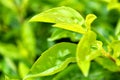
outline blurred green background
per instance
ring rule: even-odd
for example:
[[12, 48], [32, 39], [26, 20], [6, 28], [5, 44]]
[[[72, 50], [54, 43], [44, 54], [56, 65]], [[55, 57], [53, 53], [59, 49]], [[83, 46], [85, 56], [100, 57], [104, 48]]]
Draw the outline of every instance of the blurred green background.
[[[63, 34], [59, 34], [52, 36], [51, 35], [57, 30], [56, 28], [52, 28], [50, 24], [48, 23], [30, 23], [28, 22], [31, 17], [41, 12], [55, 7], [62, 6], [67, 6], [72, 8], [78, 11], [84, 17], [84, 19], [87, 14], [92, 13], [96, 15], [97, 19], [93, 22], [92, 27], [93, 30], [99, 35], [98, 39], [103, 41], [104, 45], [106, 45], [107, 41], [111, 41], [113, 39], [119, 39], [120, 41], [120, 29], [119, 27], [119, 31], [115, 32], [116, 30], [116, 26], [120, 26], [120, 0], [0, 0], [0, 80], [22, 79], [25, 76], [29, 69], [35, 61], [41, 54], [44, 51], [56, 43], [64, 41], [77, 43], [80, 37], [81, 36], [75, 33], [75, 35], [71, 36], [67, 33], [67, 36]], [[115, 72], [115, 73], [108, 71], [97, 64], [93, 62], [93, 66], [91, 68], [90, 76], [86, 79], [81, 73], [76, 65], [73, 66], [69, 66], [65, 71], [62, 72], [66, 72], [62, 78], [58, 78], [58, 80], [110, 80], [120, 80], [120, 72]], [[52, 80], [52, 77], [56, 75], [53, 75], [53, 76], [45, 77], [37, 79], [35, 80]], [[58, 36], [58, 38], [54, 37]]]

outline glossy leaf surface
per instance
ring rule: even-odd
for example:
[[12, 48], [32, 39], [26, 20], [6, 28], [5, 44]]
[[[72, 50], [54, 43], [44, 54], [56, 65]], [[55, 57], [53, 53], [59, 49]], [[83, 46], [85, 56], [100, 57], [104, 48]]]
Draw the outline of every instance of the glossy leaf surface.
[[65, 6], [61, 7], [53, 8], [52, 9], [45, 11], [35, 16], [30, 20], [31, 22], [36, 21], [43, 22], [58, 23], [71, 23], [78, 24], [82, 25], [84, 23], [84, 19], [83, 18], [78, 12], [73, 9], [69, 7], [63, 7]]
[[45, 76], [52, 75], [62, 70], [67, 67], [67, 66], [70, 62], [74, 62], [77, 60], [75, 60], [76, 44], [63, 42], [64, 43], [61, 43], [57, 44], [49, 49], [43, 53], [33, 65], [29, 73], [25, 78], [25, 79], [31, 77]]

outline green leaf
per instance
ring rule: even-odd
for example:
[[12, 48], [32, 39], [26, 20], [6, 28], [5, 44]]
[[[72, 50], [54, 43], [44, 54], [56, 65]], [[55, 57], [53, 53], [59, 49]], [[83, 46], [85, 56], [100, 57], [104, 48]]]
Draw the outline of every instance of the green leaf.
[[19, 52], [19, 51], [15, 45], [11, 44], [0, 43], [0, 54], [1, 54], [6, 57], [8, 57], [12, 59], [20, 59], [21, 58]]
[[29, 74], [23, 79], [25, 79], [33, 77], [37, 77], [44, 76], [52, 75], [56, 73], [61, 71], [61, 70], [65, 69], [70, 62], [74, 62], [76, 61], [75, 58], [76, 48], [76, 44], [63, 42], [58, 44], [57, 44], [50, 48], [41, 55], [36, 62], [35, 62], [30, 70]]
[[64, 7], [59, 7], [50, 9], [39, 14], [35, 16], [31, 19], [30, 18], [30, 22], [36, 21], [41, 22], [57, 23], [72, 23], [82, 25], [84, 22], [84, 20], [82, 16], [75, 10], [69, 7], [66, 7], [62, 6]]
[[22, 46], [24, 46], [24, 47], [29, 53], [27, 56], [32, 59], [34, 59], [35, 55], [35, 54], [36, 40], [32, 29], [32, 25], [31, 27], [30, 24], [27, 22], [25, 22], [21, 28], [21, 34], [22, 42]]
[[82, 35], [74, 32], [68, 31], [63, 29], [57, 28], [56, 27], [53, 31], [52, 35], [51, 36], [48, 40], [53, 41], [58, 40], [62, 38], [70, 38], [70, 40], [74, 42], [75, 41], [76, 42], [80, 40], [78, 39], [80, 39]]
[[[72, 64], [70, 65], [65, 69], [56, 75], [54, 76], [52, 80], [78, 80], [82, 78], [83, 77], [77, 65], [76, 64]], [[78, 75], [79, 75], [79, 76], [78, 77]]]
[[54, 76], [53, 79], [49, 79], [52, 80], [104, 80], [105, 78], [108, 74], [105, 73], [103, 68], [101, 67], [102, 66], [97, 63], [93, 61], [91, 64], [91, 66], [90, 75], [87, 77], [84, 76], [79, 69], [79, 68], [76, 64], [72, 64], [70, 65], [65, 69], [59, 73]]
[[5, 80], [10, 80], [10, 78], [9, 77], [5, 75]]
[[120, 5], [120, 4], [119, 0], [110, 0], [110, 1], [107, 7], [109, 9], [107, 10], [116, 9], [120, 11], [120, 7], [119, 9]]
[[97, 17], [93, 14], [89, 14], [86, 16], [85, 23], [86, 27], [89, 31], [91, 29], [90, 26], [91, 28], [91, 24]]
[[113, 51], [112, 57], [113, 57], [117, 65], [120, 66], [120, 41], [118, 40], [114, 41], [110, 44], [110, 45]]
[[16, 66], [12, 60], [6, 57], [0, 62], [0, 66], [2, 69], [2, 73], [3, 71], [4, 75], [6, 75], [10, 77], [10, 79], [14, 78], [18, 78], [17, 69], [17, 67]]
[[37, 21], [42, 22], [57, 23], [53, 26], [56, 27], [72, 31], [77, 32], [83, 34], [85, 33], [85, 31], [81, 25], [84, 23], [84, 19], [83, 18], [78, 12], [71, 8], [67, 7], [56, 7], [58, 8], [54, 8], [43, 12], [37, 15], [30, 19], [30, 22]]
[[115, 34], [119, 41], [120, 39], [120, 19], [119, 19], [115, 30]]
[[97, 62], [105, 68], [108, 69], [108, 70], [113, 72], [120, 71], [120, 67], [118, 67], [112, 59], [105, 57], [98, 57], [100, 58], [96, 58], [95, 61]]
[[20, 10], [21, 8], [21, 12], [22, 14], [20, 15], [25, 16], [26, 15], [27, 5], [28, 7], [29, 0], [22, 0], [20, 4], [19, 3]]
[[86, 30], [84, 29], [83, 28], [83, 27], [77, 24], [72, 24], [68, 23], [70, 24], [66, 23], [57, 23], [53, 26], [56, 27], [68, 30], [82, 34], [84, 34]]
[[76, 59], [77, 57], [77, 63], [79, 67], [84, 75], [84, 76], [88, 76], [88, 74], [90, 66], [90, 61], [97, 57], [101, 55], [100, 49], [101, 51], [102, 47], [102, 43], [100, 41], [96, 41], [96, 34], [94, 32], [90, 31], [88, 31], [81, 39], [79, 43], [78, 42], [76, 57], [77, 55]]
[[25, 64], [26, 63], [20, 62], [18, 66], [19, 73], [22, 78], [25, 77], [25, 74], [26, 76], [29, 71], [29, 67]]
[[30, 0], [22, 0], [21, 4], [23, 5], [21, 5], [22, 9], [26, 9], [27, 6], [29, 2], [28, 1]]
[[113, 57], [115, 58], [120, 57], [120, 41], [114, 41], [110, 44], [113, 50]]
[[8, 0], [10, 1], [6, 0], [0, 0], [3, 5], [8, 8], [11, 9], [11, 10], [16, 12], [17, 10], [17, 8], [15, 4], [14, 0]]

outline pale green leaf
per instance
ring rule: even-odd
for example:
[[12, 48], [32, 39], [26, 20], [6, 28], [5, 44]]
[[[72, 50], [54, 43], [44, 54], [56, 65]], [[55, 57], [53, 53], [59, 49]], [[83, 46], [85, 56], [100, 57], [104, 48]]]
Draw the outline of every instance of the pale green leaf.
[[93, 14], [88, 14], [86, 17], [85, 21], [86, 27], [89, 31], [89, 28], [90, 30], [91, 24], [97, 17]]
[[112, 0], [111, 1], [108, 5], [107, 7], [109, 10], [116, 9], [120, 11], [120, 3], [116, 1], [117, 2], [112, 2]]
[[81, 39], [79, 43], [78, 42], [77, 51], [76, 57], [77, 59], [77, 63], [79, 67], [84, 75], [84, 76], [88, 76], [88, 74], [90, 66], [90, 61], [97, 57], [101, 55], [100, 51], [102, 48], [102, 43], [100, 41], [96, 41], [96, 34], [94, 32], [90, 31], [88, 31]]
[[42, 22], [57, 23], [72, 23], [82, 25], [84, 23], [84, 19], [83, 18], [80, 14], [81, 13], [79, 13], [75, 10], [69, 7], [66, 7], [62, 6], [64, 7], [59, 7], [50, 9], [39, 14], [31, 18], [30, 21], [31, 22], [35, 21]]
[[85, 29], [81, 26], [76, 24], [72, 24], [68, 23], [70, 24], [66, 23], [57, 23], [53, 26], [56, 27], [68, 30], [82, 34], [86, 33], [85, 32]]
[[115, 59], [117, 66], [119, 66], [120, 68], [120, 59], [119, 58], [115, 58]]
[[18, 66], [19, 73], [22, 78], [25, 77], [25, 74], [26, 76], [29, 71], [29, 67], [25, 64], [26, 63], [20, 62]]
[[76, 61], [75, 58], [76, 48], [76, 44], [64, 42], [57, 44], [45, 51], [38, 59], [33, 65], [31, 69], [30, 70], [29, 74], [24, 78], [26, 80], [27, 78], [36, 77], [45, 76], [52, 75], [56, 73], [61, 71], [61, 70], [65, 69], [70, 62], [74, 62]]

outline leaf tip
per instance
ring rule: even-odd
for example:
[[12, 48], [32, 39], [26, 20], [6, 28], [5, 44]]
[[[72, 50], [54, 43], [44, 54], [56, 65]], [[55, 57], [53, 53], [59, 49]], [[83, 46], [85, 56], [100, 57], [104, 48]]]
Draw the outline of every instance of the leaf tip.
[[35, 21], [33, 16], [28, 22], [34, 22]]
[[41, 14], [38, 14], [36, 15], [31, 18], [30, 18], [29, 22], [36, 22], [41, 21]]
[[90, 62], [79, 62], [78, 65], [80, 69], [81, 70], [83, 75], [86, 77], [88, 77], [90, 66]]
[[86, 27], [90, 27], [92, 23], [97, 17], [96, 15], [92, 14], [88, 14], [86, 17], [85, 21]]

